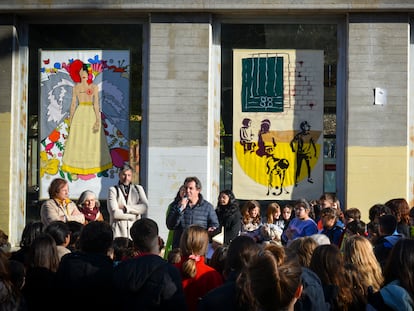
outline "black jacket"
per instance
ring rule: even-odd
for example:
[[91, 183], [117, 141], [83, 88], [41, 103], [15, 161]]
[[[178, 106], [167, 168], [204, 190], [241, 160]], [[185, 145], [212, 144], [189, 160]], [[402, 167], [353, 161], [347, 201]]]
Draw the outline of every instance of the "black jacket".
[[391, 250], [398, 240], [399, 240], [403, 237], [399, 234], [395, 234], [391, 235], [385, 236], [380, 236], [376, 241], [374, 245], [374, 253], [378, 261], [383, 269], [384, 269], [389, 253], [390, 254]]
[[229, 245], [232, 240], [239, 235], [241, 230], [242, 218], [238, 204], [234, 204], [229, 206], [217, 206], [216, 212], [219, 222], [220, 226], [217, 231], [220, 232], [222, 227], [224, 227], [224, 244]]
[[113, 288], [113, 261], [107, 256], [102, 254], [75, 252], [64, 255], [61, 260], [55, 279], [56, 290], [60, 293], [65, 295], [59, 304], [59, 308], [66, 310], [114, 310], [114, 306], [112, 298]]
[[173, 310], [187, 310], [180, 274], [177, 268], [170, 264], [159, 256], [150, 254], [130, 259], [121, 263], [115, 267], [114, 274], [114, 281], [116, 302], [116, 310]]
[[236, 280], [239, 274], [233, 271], [228, 278], [224, 284], [210, 291], [203, 297], [200, 300], [197, 307], [197, 311], [244, 311], [250, 309], [248, 305], [241, 305], [238, 298], [240, 291], [236, 283]]

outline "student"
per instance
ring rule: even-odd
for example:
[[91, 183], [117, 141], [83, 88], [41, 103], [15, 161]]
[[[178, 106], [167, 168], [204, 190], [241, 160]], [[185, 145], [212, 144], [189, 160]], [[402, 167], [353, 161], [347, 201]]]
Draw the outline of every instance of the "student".
[[345, 226], [349, 223], [355, 220], [361, 220], [361, 211], [357, 208], [350, 208], [346, 210], [345, 209], [344, 216], [344, 224]]
[[[286, 249], [286, 253], [289, 260], [297, 260], [301, 267], [302, 272], [301, 275], [301, 282], [303, 286], [302, 294], [295, 304], [295, 311], [328, 311], [330, 306], [326, 303], [323, 295], [321, 296], [323, 290], [321, 282], [318, 276], [311, 270], [309, 268], [313, 252], [318, 245], [313, 237], [301, 237], [292, 241]], [[324, 234], [323, 236], [327, 238]]]
[[59, 258], [55, 240], [48, 233], [44, 233], [37, 236], [32, 242], [27, 255], [25, 284], [24, 285], [22, 291], [27, 302], [28, 310], [54, 310], [56, 307], [51, 299], [53, 297], [57, 294], [55, 287], [55, 278], [59, 263]]
[[386, 206], [383, 204], [374, 204], [369, 210], [369, 222], [367, 225], [367, 229], [368, 237], [371, 242], [371, 243], [375, 244], [376, 240], [378, 239], [379, 235], [378, 231], [379, 217], [386, 215], [392, 214], [390, 208]]
[[69, 248], [68, 248], [70, 241], [70, 229], [67, 223], [66, 223], [62, 221], [52, 221], [45, 229], [45, 233], [47, 233], [54, 238], [54, 239], [56, 243], [59, 257], [59, 261], [65, 255], [71, 252]]
[[224, 236], [223, 245], [229, 245], [232, 240], [240, 234], [241, 228], [241, 215], [239, 206], [238, 202], [235, 197], [234, 193], [230, 189], [225, 189], [220, 192], [218, 198], [218, 202], [216, 212], [218, 218], [219, 224], [219, 228], [216, 229], [216, 232], [221, 232], [222, 227], [224, 230]]
[[410, 236], [409, 221], [409, 216], [410, 208], [408, 202], [403, 198], [395, 198], [386, 202], [385, 205], [386, 206], [390, 208], [392, 214], [396, 217], [397, 221], [397, 232], [403, 236], [404, 237], [409, 238]]
[[26, 259], [31, 245], [35, 238], [43, 233], [44, 224], [40, 221], [29, 221], [25, 226], [22, 233], [19, 245], [21, 247], [17, 250], [12, 252], [10, 258], [11, 260], [15, 260], [20, 262], [26, 265]]
[[249, 309], [249, 305], [247, 305], [245, 300], [242, 299], [241, 292], [244, 280], [237, 281], [242, 272], [256, 255], [258, 254], [260, 247], [253, 239], [247, 236], [238, 236], [229, 245], [225, 262], [225, 268], [223, 274], [225, 280], [224, 284], [210, 291], [200, 299], [197, 310], [200, 311], [240, 311]]
[[341, 252], [343, 252], [345, 243], [348, 238], [351, 237], [355, 235], [361, 236], [367, 238], [368, 236], [366, 223], [361, 220], [354, 220], [352, 221], [347, 223], [347, 224], [342, 234], [340, 241], [340, 248]]
[[301, 267], [296, 262], [286, 262], [279, 266], [277, 264], [277, 260], [271, 252], [265, 250], [253, 259], [247, 270], [247, 279], [246, 286], [252, 291], [252, 298], [262, 311], [269, 311], [282, 310], [293, 311], [295, 303], [301, 295], [303, 288], [301, 282]]
[[301, 199], [296, 202], [295, 207], [295, 211], [296, 217], [290, 221], [287, 229], [283, 233], [281, 238], [283, 244], [287, 244], [295, 239], [299, 237], [310, 236], [318, 232], [317, 225], [314, 220], [310, 216], [311, 208], [308, 202], [305, 199]]
[[246, 202], [243, 206], [242, 211], [242, 220], [241, 235], [245, 235], [249, 236], [259, 242], [263, 241], [263, 237], [260, 231], [262, 224], [260, 212], [260, 205], [258, 201], [254, 200], [251, 200]]
[[209, 291], [223, 284], [223, 278], [221, 274], [205, 263], [205, 256], [208, 245], [208, 230], [198, 225], [191, 225], [184, 231], [180, 242], [180, 246], [182, 257], [181, 262], [175, 265], [179, 270], [181, 274], [184, 293], [188, 308], [191, 311], [195, 311], [197, 308], [197, 304], [200, 298], [204, 296]]
[[208, 263], [209, 266], [213, 268], [222, 275], [223, 275], [224, 271], [226, 258], [227, 256], [228, 246], [226, 245], [219, 245], [214, 251], [211, 258]]
[[331, 308], [330, 310], [353, 310], [349, 308], [353, 302], [353, 294], [350, 280], [346, 276], [343, 260], [343, 257], [339, 249], [336, 245], [330, 244], [328, 245], [320, 245], [313, 252], [309, 268], [318, 275], [322, 284], [325, 301], [329, 303]]
[[324, 208], [321, 212], [321, 221], [322, 219], [323, 228], [320, 232], [321, 234], [325, 234], [329, 239], [331, 243], [336, 245], [339, 246], [340, 240], [344, 229], [343, 228], [339, 223], [336, 211], [333, 208], [329, 207], [328, 208]]
[[392, 250], [384, 270], [385, 286], [378, 292], [369, 295], [368, 298], [369, 303], [366, 310], [398, 310], [408, 311], [414, 309], [414, 288], [413, 284], [414, 274], [414, 240], [410, 239], [400, 239], [395, 245]]
[[281, 219], [282, 219], [284, 223], [283, 225], [285, 231], [294, 215], [294, 212], [293, 214], [294, 209], [292, 205], [288, 204], [287, 204], [282, 208], [281, 215]]
[[75, 251], [79, 249], [79, 238], [84, 226], [84, 225], [74, 221], [68, 221], [67, 224], [69, 228], [70, 232], [70, 241], [68, 246], [67, 247], [71, 252]]
[[391, 250], [398, 240], [403, 236], [396, 231], [397, 227], [397, 219], [392, 215], [384, 215], [379, 218], [379, 226], [378, 228], [379, 236], [374, 245], [374, 252], [376, 257], [382, 268], [384, 269], [386, 261]]
[[368, 294], [368, 288], [371, 287], [374, 292], [379, 291], [382, 286], [384, 281], [381, 267], [375, 256], [372, 244], [364, 236], [354, 235], [349, 237], [344, 244], [344, 252], [343, 252], [345, 267], [349, 275], [354, 276], [352, 279], [353, 283], [352, 287], [356, 290], [356, 294], [359, 300], [358, 302], [360, 311], [367, 304]]
[[263, 220], [263, 225], [267, 234], [269, 240], [273, 240], [277, 242], [280, 242], [282, 232], [283, 232], [285, 224], [285, 221], [282, 219], [280, 219], [281, 215], [281, 209], [279, 204], [275, 202], [271, 202], [268, 206], [266, 212], [266, 216]]
[[67, 310], [74, 310], [80, 308], [87, 310], [113, 310], [116, 308], [113, 302], [113, 261], [107, 256], [108, 252], [112, 245], [113, 237], [113, 232], [110, 226], [107, 222], [102, 222], [94, 221], [85, 225], [79, 238], [79, 251], [74, 252], [63, 256], [56, 274], [55, 286], [58, 293], [63, 293], [70, 298], [61, 303], [60, 308]]
[[[175, 197], [173, 201], [169, 204], [166, 212], [166, 216], [167, 218], [171, 208], [180, 202], [186, 195], [186, 189], [184, 185], [181, 185], [177, 192]], [[167, 260], [168, 258], [169, 253], [173, 248], [174, 230], [169, 230], [167, 240], [165, 247], [164, 254], [163, 258]]]
[[21, 294], [19, 289], [13, 283], [10, 271], [10, 264], [6, 253], [2, 250], [0, 250], [0, 310], [25, 310], [25, 304], [24, 299]]
[[179, 271], [172, 265], [159, 256], [159, 232], [156, 222], [148, 218], [143, 218], [136, 221], [131, 228], [131, 235], [133, 242], [135, 251], [137, 255], [133, 258], [122, 262], [117, 265], [114, 270], [114, 298], [117, 302], [115, 310], [160, 310], [183, 311], [187, 310]]

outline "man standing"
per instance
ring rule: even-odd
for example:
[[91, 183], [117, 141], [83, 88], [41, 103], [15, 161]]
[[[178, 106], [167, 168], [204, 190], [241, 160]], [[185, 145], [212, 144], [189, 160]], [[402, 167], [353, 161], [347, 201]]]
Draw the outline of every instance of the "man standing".
[[174, 248], [179, 247], [179, 244], [182, 232], [189, 226], [193, 224], [199, 225], [205, 228], [210, 232], [213, 232], [219, 225], [217, 215], [211, 203], [205, 200], [201, 194], [201, 181], [196, 177], [187, 177], [184, 182], [184, 185], [186, 190], [186, 194], [183, 198], [170, 208], [166, 222], [167, 228], [174, 231], [172, 246]]
[[146, 213], [148, 208], [148, 200], [142, 185], [136, 185], [131, 183], [133, 170], [131, 166], [126, 163], [121, 169], [119, 173], [119, 180], [118, 184], [109, 188], [109, 191], [107, 203], [107, 207], [110, 218], [110, 224], [114, 233], [114, 238], [119, 237], [125, 237], [130, 238], [130, 229], [132, 225], [136, 220], [140, 219], [142, 215]]

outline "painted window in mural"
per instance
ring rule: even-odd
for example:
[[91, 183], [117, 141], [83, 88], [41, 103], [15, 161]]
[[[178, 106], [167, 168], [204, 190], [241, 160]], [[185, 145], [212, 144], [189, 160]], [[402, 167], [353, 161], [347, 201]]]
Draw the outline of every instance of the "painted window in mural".
[[[222, 24], [221, 34], [222, 58], [222, 80], [220, 189], [233, 189], [240, 198], [248, 192], [247, 199], [272, 200], [287, 200], [304, 195], [310, 199], [317, 198], [323, 192], [336, 192], [336, 98], [337, 24], [314, 25], [310, 24]], [[234, 89], [246, 79], [242, 72], [243, 63], [255, 58], [262, 58], [262, 75], [249, 75], [262, 81], [261, 77], [274, 72], [271, 66], [265, 67], [269, 56], [284, 59], [275, 63], [280, 64], [280, 71], [275, 70], [280, 79], [279, 88], [275, 93], [281, 96], [275, 101], [283, 104], [273, 111], [260, 109], [247, 111], [243, 106], [244, 89]], [[237, 51], [251, 51], [236, 62]], [[307, 52], [316, 52], [317, 58], [306, 56]], [[256, 81], [256, 85], [266, 85]]]
[[252, 57], [242, 59], [242, 87], [241, 104], [243, 112], [283, 112], [283, 57], [272, 56], [267, 53], [262, 55], [251, 55]]
[[[71, 184], [70, 189], [71, 198], [77, 199], [77, 184], [94, 189], [101, 199], [101, 205], [106, 204], [105, 187], [115, 182], [117, 169], [121, 162], [129, 162], [135, 169], [134, 182], [139, 182], [140, 169], [141, 113], [142, 59], [142, 24], [92, 24], [61, 25], [37, 24], [29, 25], [29, 82], [28, 137], [27, 220], [38, 219], [40, 201], [45, 197], [41, 192], [47, 191], [47, 181], [53, 176], [66, 178]], [[75, 149], [80, 149], [83, 154], [88, 153], [87, 157], [80, 157]], [[47, 116], [45, 123], [42, 111]], [[101, 211], [107, 212], [104, 205]], [[82, 136], [82, 145], [78, 144]]]

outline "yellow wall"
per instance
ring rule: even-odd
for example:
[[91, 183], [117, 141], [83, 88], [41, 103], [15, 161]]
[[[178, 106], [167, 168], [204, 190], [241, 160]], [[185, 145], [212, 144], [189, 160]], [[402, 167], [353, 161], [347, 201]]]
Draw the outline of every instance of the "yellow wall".
[[376, 203], [384, 203], [388, 200], [394, 198], [407, 198], [408, 170], [408, 147], [348, 147], [347, 152], [347, 188], [346, 192], [347, 208], [355, 207], [360, 209], [362, 213], [362, 219], [367, 222], [369, 208]]

